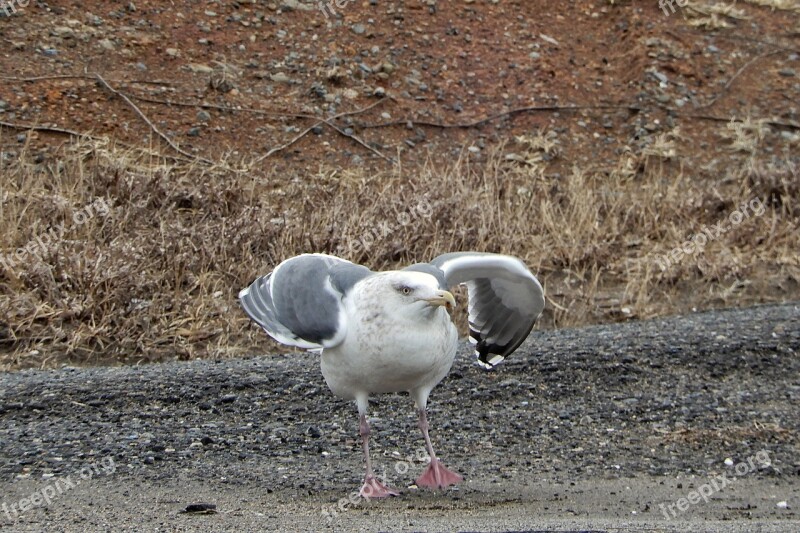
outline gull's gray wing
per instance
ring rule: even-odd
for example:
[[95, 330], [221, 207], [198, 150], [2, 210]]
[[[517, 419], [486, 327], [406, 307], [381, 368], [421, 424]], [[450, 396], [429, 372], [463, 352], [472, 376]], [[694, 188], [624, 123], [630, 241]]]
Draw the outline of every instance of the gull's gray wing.
[[369, 269], [336, 257], [322, 254], [305, 254], [282, 261], [270, 274], [259, 277], [248, 287], [239, 292], [239, 300], [246, 313], [274, 339], [284, 344], [315, 350], [334, 346], [343, 341], [348, 328], [342, 299], [349, 289], [358, 281], [371, 274]]
[[476, 346], [476, 355], [480, 364], [487, 368], [492, 368], [517, 349], [531, 331], [545, 304], [543, 290], [537, 279], [519, 258], [505, 255], [470, 252], [441, 254], [428, 264], [415, 265], [409, 268], [435, 274], [445, 289], [465, 282], [468, 289], [468, 314], [470, 330], [470, 339]]

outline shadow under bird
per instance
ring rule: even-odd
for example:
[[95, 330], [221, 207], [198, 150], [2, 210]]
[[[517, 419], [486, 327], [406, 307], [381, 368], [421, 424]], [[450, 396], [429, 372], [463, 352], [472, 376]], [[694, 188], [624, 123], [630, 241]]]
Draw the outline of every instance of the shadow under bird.
[[372, 394], [408, 391], [418, 408], [419, 424], [431, 462], [415, 483], [421, 487], [443, 489], [463, 480], [460, 475], [447, 469], [437, 457], [431, 444], [426, 409], [429, 393], [449, 372], [457, 350], [458, 334], [449, 312], [455, 305], [455, 298], [447, 289], [463, 283], [467, 285], [470, 339], [475, 345], [478, 364], [486, 368], [492, 368], [517, 349], [528, 335], [544, 307], [544, 294], [538, 281], [520, 259], [506, 255], [465, 252], [444, 254], [427, 263], [414, 264], [402, 270], [379, 272], [330, 255], [306, 254], [285, 260], [270, 273], [260, 277], [238, 294], [245, 312], [272, 337], [281, 343], [320, 352], [322, 373], [331, 391], [338, 396], [356, 402], [360, 419], [360, 432], [366, 464], [366, 475], [360, 494], [367, 499], [398, 495], [374, 476], [369, 453], [368, 396]]

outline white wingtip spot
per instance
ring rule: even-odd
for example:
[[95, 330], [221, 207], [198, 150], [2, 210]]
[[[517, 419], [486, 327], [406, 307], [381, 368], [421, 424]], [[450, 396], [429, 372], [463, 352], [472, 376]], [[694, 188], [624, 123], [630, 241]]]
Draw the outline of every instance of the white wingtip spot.
[[[476, 361], [482, 368], [487, 369], [492, 369], [502, 362], [505, 358], [499, 355], [494, 355], [486, 362], [482, 361], [478, 358]], [[477, 351], [475, 351], [476, 358], [480, 356], [480, 353]]]
[[488, 362], [492, 367], [496, 366], [504, 360], [504, 357], [500, 355], [494, 355]]
[[486, 370], [491, 370], [493, 367], [491, 365], [484, 362], [478, 359], [477, 361], [476, 359], [477, 364], [482, 368]]

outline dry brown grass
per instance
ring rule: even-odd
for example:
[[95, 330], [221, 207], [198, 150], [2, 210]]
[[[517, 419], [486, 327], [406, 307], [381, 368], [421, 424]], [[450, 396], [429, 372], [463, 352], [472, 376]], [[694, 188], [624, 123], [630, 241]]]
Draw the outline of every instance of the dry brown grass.
[[[0, 239], [3, 256], [40, 239], [52, 227], [65, 221], [64, 236], [0, 269], [0, 368], [43, 367], [65, 363], [138, 362], [197, 357], [222, 357], [274, 348], [240, 311], [235, 297], [239, 289], [286, 257], [305, 252], [328, 252], [380, 269], [427, 259], [446, 251], [477, 250], [509, 253], [522, 257], [544, 283], [548, 300], [543, 326], [558, 327], [680, 312], [692, 306], [703, 308], [742, 303], [777, 299], [774, 294], [758, 294], [758, 280], [797, 285], [800, 211], [796, 169], [747, 160], [728, 180], [712, 187], [683, 173], [675, 161], [679, 132], [669, 133], [641, 152], [626, 151], [614, 169], [576, 168], [562, 176], [548, 174], [547, 161], [558, 157], [559, 138], [545, 131], [497, 147], [485, 163], [475, 164], [467, 153], [452, 164], [368, 175], [361, 171], [339, 172], [323, 170], [307, 177], [276, 175], [242, 161], [229, 161], [210, 169], [86, 140], [65, 147], [57, 160], [35, 163], [28, 152], [6, 164], [0, 216], [5, 231]], [[707, 244], [703, 253], [687, 256], [662, 272], [656, 259], [754, 198], [763, 199], [766, 210]], [[101, 200], [109, 209], [76, 224], [74, 214]], [[740, 150], [735, 130], [731, 147]], [[752, 128], [738, 132], [750, 139]]]
[[737, 8], [734, 3], [718, 2], [692, 2], [688, 3], [685, 11], [689, 26], [711, 29], [731, 28], [734, 24], [731, 21], [738, 20], [744, 20], [748, 18], [745, 14], [744, 10]]
[[763, 7], [768, 7], [774, 10], [778, 10], [791, 11], [796, 13], [800, 13], [800, 1], [796, 0], [743, 0], [747, 3]]
[[[735, 25], [734, 20], [748, 20], [745, 10], [736, 6], [736, 2], [724, 2], [704, 0], [700, 1], [689, 1], [684, 12], [690, 26], [712, 29], [730, 28]], [[800, 2], [796, 0], [744, 0], [744, 3], [776, 10], [800, 13]]]

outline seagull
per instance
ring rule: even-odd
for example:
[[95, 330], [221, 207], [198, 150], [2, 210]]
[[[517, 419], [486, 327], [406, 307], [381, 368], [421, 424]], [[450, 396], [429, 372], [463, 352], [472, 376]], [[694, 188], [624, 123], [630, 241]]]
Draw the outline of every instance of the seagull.
[[471, 252], [458, 252], [440, 255], [430, 262], [414, 264], [402, 270], [378, 272], [334, 256], [322, 254], [304, 254], [284, 260], [270, 273], [260, 277], [238, 294], [245, 313], [279, 343], [321, 353], [321, 373], [335, 396], [355, 401], [359, 416], [359, 428], [366, 465], [365, 479], [359, 494], [366, 499], [396, 496], [398, 492], [379, 481], [373, 471], [369, 451], [368, 397], [373, 394], [409, 391], [418, 411], [419, 425], [430, 460], [426, 468], [416, 481], [417, 486], [433, 489], [444, 489], [463, 480], [462, 476], [447, 469], [435, 454], [429, 434], [427, 403], [430, 392], [449, 372], [457, 352], [458, 333], [449, 313], [457, 303], [449, 289], [462, 283], [467, 286], [470, 341], [474, 344], [478, 364], [487, 369], [495, 367], [526, 339], [544, 308], [544, 297], [541, 285], [520, 259], [506, 255]]

